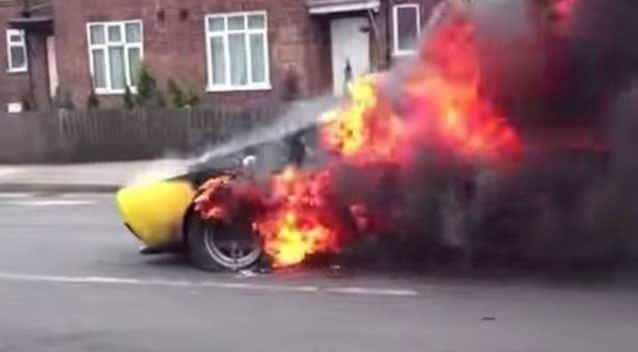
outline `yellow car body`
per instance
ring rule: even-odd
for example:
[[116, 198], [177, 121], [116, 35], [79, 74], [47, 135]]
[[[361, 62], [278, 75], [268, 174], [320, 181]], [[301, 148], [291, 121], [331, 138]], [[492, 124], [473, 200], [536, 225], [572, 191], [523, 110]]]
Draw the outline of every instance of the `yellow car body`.
[[182, 234], [182, 228], [185, 217], [196, 193], [196, 187], [192, 182], [186, 179], [172, 179], [125, 187], [116, 194], [116, 201], [124, 222], [132, 233], [149, 248], [159, 248], [180, 242]]

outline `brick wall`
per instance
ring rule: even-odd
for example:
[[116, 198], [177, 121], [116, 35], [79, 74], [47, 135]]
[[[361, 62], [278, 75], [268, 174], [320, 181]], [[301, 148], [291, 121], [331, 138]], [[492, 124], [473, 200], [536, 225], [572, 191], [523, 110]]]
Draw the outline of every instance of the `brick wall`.
[[[286, 71], [294, 70], [299, 80], [297, 85], [302, 96], [314, 95], [330, 88], [330, 60], [328, 31], [323, 19], [309, 16], [303, 0], [223, 0], [217, 1], [195, 0], [139, 0], [134, 2], [129, 0], [54, 0], [56, 46], [60, 83], [70, 89], [76, 106], [85, 106], [90, 85], [89, 63], [85, 23], [92, 21], [112, 21], [142, 19], [144, 23], [144, 60], [163, 84], [171, 77], [186, 83], [196, 90], [207, 104], [252, 105], [279, 97], [283, 93]], [[206, 49], [204, 27], [205, 14], [266, 9], [268, 16], [268, 34], [272, 91], [205, 93], [206, 79]], [[101, 106], [119, 106], [122, 100], [119, 96], [106, 97], [100, 96]]]
[[7, 72], [8, 68], [8, 58], [6, 32], [9, 20], [19, 15], [21, 8], [13, 1], [2, 1], [0, 4], [0, 111], [7, 111], [8, 104], [12, 102], [22, 102], [24, 98], [29, 97], [29, 73], [11, 73]]
[[[57, 59], [60, 83], [71, 92], [73, 101], [77, 107], [85, 107], [90, 85], [89, 61], [86, 22], [142, 19], [144, 23], [144, 59], [163, 85], [170, 77], [195, 90], [206, 104], [245, 107], [251, 107], [280, 97], [288, 87], [287, 76], [291, 75], [297, 79], [294, 85], [301, 96], [311, 96], [331, 91], [330, 16], [309, 16], [304, 0], [296, 0], [181, 0], [140, 0], [133, 2], [126, 0], [53, 0]], [[266, 9], [268, 16], [271, 90], [242, 92], [205, 93], [207, 71], [204, 19], [206, 14]], [[33, 77], [30, 84], [29, 73], [6, 74], [6, 39], [0, 50], [0, 63], [5, 69], [0, 75], [0, 101], [3, 111], [9, 101], [19, 101], [30, 94], [30, 88], [34, 89], [33, 97], [41, 108], [48, 103], [46, 65], [44, 37], [32, 36], [30, 40]], [[374, 15], [376, 25], [371, 28], [371, 64], [374, 69], [385, 69], [398, 58], [391, 56], [393, 23], [391, 7], [395, 4], [419, 3], [421, 11], [421, 24], [426, 22], [432, 8], [439, 0], [385, 0], [378, 13]], [[19, 6], [0, 6], [0, 29], [5, 29], [9, 19], [19, 14]], [[100, 96], [101, 107], [118, 107], [122, 105], [122, 96]]]

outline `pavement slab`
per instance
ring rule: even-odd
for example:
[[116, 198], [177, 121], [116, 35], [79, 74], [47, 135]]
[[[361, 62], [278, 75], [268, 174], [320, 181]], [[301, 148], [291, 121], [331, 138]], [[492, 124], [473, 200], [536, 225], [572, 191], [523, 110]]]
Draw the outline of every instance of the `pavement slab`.
[[127, 162], [97, 163], [53, 165], [38, 165], [0, 166], [0, 192], [97, 192], [110, 193], [114, 192], [122, 186], [154, 179], [159, 179], [178, 175], [185, 172], [187, 168], [187, 161], [178, 159], [163, 159], [158, 160]]

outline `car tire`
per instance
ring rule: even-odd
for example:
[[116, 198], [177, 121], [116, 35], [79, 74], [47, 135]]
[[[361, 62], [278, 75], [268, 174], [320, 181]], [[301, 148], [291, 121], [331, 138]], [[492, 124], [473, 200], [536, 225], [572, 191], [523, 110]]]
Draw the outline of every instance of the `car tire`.
[[258, 263], [262, 256], [263, 250], [260, 244], [252, 251], [239, 258], [235, 258], [224, 254], [216, 247], [214, 236], [219, 233], [224, 234], [225, 227], [221, 224], [203, 220], [191, 211], [186, 226], [186, 246], [188, 259], [192, 265], [202, 270], [214, 272], [227, 271], [237, 271], [246, 269], [251, 267]]

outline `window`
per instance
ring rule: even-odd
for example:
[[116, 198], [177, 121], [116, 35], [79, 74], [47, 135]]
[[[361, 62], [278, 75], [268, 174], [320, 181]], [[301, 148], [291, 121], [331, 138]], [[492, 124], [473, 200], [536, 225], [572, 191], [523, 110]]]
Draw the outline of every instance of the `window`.
[[206, 17], [206, 37], [208, 76], [208, 91], [249, 90], [270, 89], [269, 66], [267, 34], [267, 19], [266, 12], [256, 12], [210, 15]]
[[417, 42], [420, 35], [420, 23], [419, 4], [402, 4], [400, 5], [396, 5], [393, 9], [394, 55], [400, 55], [413, 54], [417, 48]]
[[8, 64], [8, 72], [26, 72], [28, 69], [27, 53], [25, 35], [25, 31], [14, 29], [9, 29], [7, 32], [7, 42]]
[[136, 87], [136, 83], [141, 67], [141, 62], [143, 55], [143, 27], [141, 21], [127, 21], [123, 22], [88, 23], [88, 35], [90, 66], [94, 87], [97, 94], [124, 94], [126, 85], [134, 91]]

